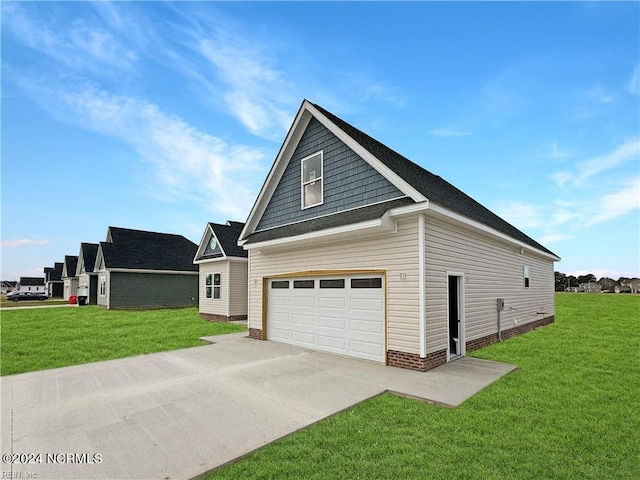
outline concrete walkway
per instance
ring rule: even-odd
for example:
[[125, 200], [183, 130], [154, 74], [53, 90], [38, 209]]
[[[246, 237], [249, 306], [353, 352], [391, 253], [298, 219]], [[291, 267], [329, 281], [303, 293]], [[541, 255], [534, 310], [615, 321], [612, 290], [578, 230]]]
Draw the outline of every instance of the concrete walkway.
[[383, 392], [391, 391], [448, 406], [456, 406], [516, 367], [495, 362], [464, 358], [425, 373], [420, 373], [332, 355], [309, 351], [276, 343], [251, 340], [243, 333], [214, 337], [212, 345], [11, 376], [1, 378], [2, 454], [31, 454], [21, 459], [32, 463], [1, 464], [2, 477], [51, 479], [187, 479], [223, 465], [271, 442]]

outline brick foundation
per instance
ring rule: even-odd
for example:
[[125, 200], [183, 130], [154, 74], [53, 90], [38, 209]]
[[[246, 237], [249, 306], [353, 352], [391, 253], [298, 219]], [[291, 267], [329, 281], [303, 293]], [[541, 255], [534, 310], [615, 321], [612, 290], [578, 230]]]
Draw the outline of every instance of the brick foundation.
[[243, 320], [247, 320], [247, 315], [239, 315], [229, 316], [214, 314], [200, 313], [201, 318], [210, 322], [223, 322]]
[[259, 340], [263, 340], [263, 333], [261, 329], [251, 328], [249, 328], [249, 337], [253, 339]]
[[402, 368], [423, 372], [444, 364], [446, 363], [446, 349], [435, 352], [429, 354], [425, 357], [421, 357], [417, 354], [395, 351], [391, 350], [387, 352], [387, 365]]
[[[505, 330], [502, 331], [502, 341], [531, 331], [537, 328], [554, 323], [555, 319], [554, 315], [539, 320]], [[466, 342], [466, 351], [469, 352], [477, 350], [498, 342], [498, 335], [496, 333], [472, 340]]]

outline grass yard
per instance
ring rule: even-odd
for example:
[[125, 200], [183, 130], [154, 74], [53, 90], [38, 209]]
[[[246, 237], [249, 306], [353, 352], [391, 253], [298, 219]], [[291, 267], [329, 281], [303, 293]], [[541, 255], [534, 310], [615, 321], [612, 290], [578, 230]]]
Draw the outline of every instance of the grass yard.
[[558, 294], [556, 298], [556, 323], [552, 325], [476, 352], [474, 356], [516, 364], [521, 370], [508, 375], [453, 410], [387, 394], [380, 396], [273, 444], [230, 466], [211, 475], [209, 479], [486, 479], [504, 480], [519, 479], [640, 479], [640, 295]]
[[1, 325], [0, 374], [6, 375], [92, 362], [202, 345], [198, 337], [244, 331], [245, 327], [229, 323], [211, 323], [200, 319], [197, 308], [131, 311], [104, 310], [96, 306], [85, 306], [73, 308], [31, 309], [19, 310], [1, 310]]

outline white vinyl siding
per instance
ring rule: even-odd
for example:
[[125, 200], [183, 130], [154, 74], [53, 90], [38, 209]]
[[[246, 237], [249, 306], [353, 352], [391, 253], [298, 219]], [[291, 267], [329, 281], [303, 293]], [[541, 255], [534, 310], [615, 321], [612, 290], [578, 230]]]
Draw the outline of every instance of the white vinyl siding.
[[249, 327], [262, 329], [262, 298], [263, 278], [281, 274], [322, 270], [378, 270], [386, 272], [387, 298], [387, 349], [419, 354], [419, 350], [418, 239], [418, 226], [417, 215], [397, 220], [397, 232], [376, 234], [332, 243], [326, 241], [312, 245], [279, 250], [250, 251], [249, 306]]
[[248, 286], [247, 261], [228, 261], [228, 273], [227, 275], [230, 280], [227, 284], [229, 301], [228, 303], [229, 315], [232, 316], [247, 315], [247, 292]]
[[[458, 272], [464, 275], [464, 303], [463, 307], [466, 341], [497, 333], [497, 321], [496, 298], [505, 298], [505, 309], [501, 313], [501, 324], [503, 330], [554, 315], [554, 284], [553, 263], [550, 259], [528, 252], [521, 253], [520, 248], [471, 229], [428, 215], [426, 229], [426, 329], [427, 353], [445, 349], [447, 344], [447, 272]], [[528, 265], [530, 276], [530, 288], [524, 288], [523, 267]]]
[[[204, 262], [199, 264], [199, 312], [209, 314], [227, 316], [247, 315], [247, 262], [240, 260], [218, 260], [216, 261]], [[214, 280], [214, 274], [221, 273], [220, 299], [213, 298]], [[212, 282], [210, 286], [212, 294], [210, 298], [206, 298], [206, 276], [211, 274]]]

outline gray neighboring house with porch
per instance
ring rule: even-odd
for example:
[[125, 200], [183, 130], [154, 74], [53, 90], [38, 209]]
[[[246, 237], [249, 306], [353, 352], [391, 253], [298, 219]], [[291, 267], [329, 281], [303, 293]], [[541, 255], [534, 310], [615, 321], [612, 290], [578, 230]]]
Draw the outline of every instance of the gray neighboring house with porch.
[[450, 362], [476, 349], [554, 322], [554, 264], [558, 256], [437, 175], [430, 172], [317, 105], [303, 101], [246, 222], [238, 242], [249, 252], [249, 336], [421, 371]]
[[99, 245], [92, 243], [88, 243], [82, 242], [80, 248], [76, 271], [76, 276], [78, 279], [78, 290], [77, 288], [78, 302], [81, 304], [97, 305], [97, 300], [98, 280], [97, 275], [94, 271], [96, 257]]
[[144, 231], [109, 226], [105, 242], [99, 242], [94, 269], [98, 278], [97, 304], [107, 309], [142, 309], [198, 306], [198, 267], [192, 263], [198, 246], [183, 236], [179, 235]]

